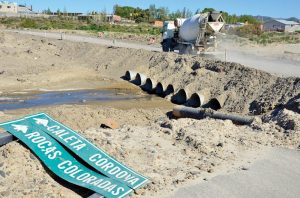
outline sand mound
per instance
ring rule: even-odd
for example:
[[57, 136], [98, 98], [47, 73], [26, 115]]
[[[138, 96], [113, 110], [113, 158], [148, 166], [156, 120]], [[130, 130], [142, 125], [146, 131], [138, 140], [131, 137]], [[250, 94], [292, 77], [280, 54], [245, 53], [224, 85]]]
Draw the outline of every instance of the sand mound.
[[175, 189], [191, 180], [203, 177], [203, 173], [212, 173], [223, 165], [232, 163], [246, 150], [253, 150], [258, 149], [262, 146], [283, 146], [291, 148], [295, 148], [300, 144], [299, 139], [300, 135], [299, 131], [295, 133], [290, 137], [284, 133], [282, 129], [274, 124], [261, 124], [260, 130], [255, 130], [251, 127], [245, 126], [237, 126], [229, 121], [220, 121], [211, 119], [207, 119], [198, 121], [189, 119], [170, 120], [163, 118], [158, 118], [156, 123], [146, 127], [137, 126], [123, 125], [121, 129], [112, 130], [96, 128], [88, 129], [82, 133], [100, 147], [107, 151], [118, 159], [138, 171], [150, 177], [152, 182], [143, 189], [138, 191], [136, 197], [153, 197], [159, 194], [162, 197], [166, 196]]
[[[145, 74], [157, 82], [162, 82], [165, 84], [173, 84], [175, 92], [184, 88], [191, 97], [192, 93], [206, 91], [210, 97], [207, 100], [214, 98], [222, 98], [224, 105], [223, 111], [260, 115], [271, 111], [276, 107], [284, 105], [292, 98], [297, 96], [300, 92], [300, 78], [281, 78], [259, 70], [248, 68], [236, 63], [227, 63], [197, 56], [152, 52], [141, 50], [107, 47], [85, 43], [75, 43], [48, 39], [24, 35], [15, 42], [15, 37], [20, 36], [17, 34], [9, 33], [3, 33], [5, 40], [5, 44], [0, 49], [4, 53], [0, 53], [0, 57], [5, 65], [0, 64], [3, 71], [2, 77], [8, 82], [0, 85], [0, 88], [6, 89], [11, 86], [28, 88], [33, 83], [39, 83], [39, 86], [53, 84], [54, 82], [62, 84], [75, 79], [92, 79], [98, 76], [119, 80], [124, 75], [126, 70], [134, 70]], [[49, 77], [46, 79], [42, 77], [42, 73]], [[63, 75], [66, 73], [70, 75]]]
[[211, 98], [220, 97], [224, 97], [224, 111], [234, 112], [246, 114], [252, 114], [259, 115], [270, 111], [277, 107], [285, 104], [292, 98], [296, 96], [300, 93], [300, 78], [281, 78], [259, 70], [248, 68], [236, 63], [228, 63], [210, 60], [196, 56], [181, 55], [173, 54], [155, 54], [150, 59], [149, 70], [147, 74], [158, 82], [164, 82], [168, 84], [173, 84], [176, 92], [177, 91], [184, 88], [191, 94], [196, 92], [209, 91]]

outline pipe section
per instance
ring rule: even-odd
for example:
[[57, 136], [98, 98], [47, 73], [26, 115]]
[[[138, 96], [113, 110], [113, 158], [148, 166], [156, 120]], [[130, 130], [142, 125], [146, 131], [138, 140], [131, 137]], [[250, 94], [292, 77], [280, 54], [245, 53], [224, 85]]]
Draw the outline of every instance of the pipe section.
[[174, 86], [171, 84], [169, 84], [166, 89], [164, 93], [165, 97], [166, 96], [173, 94], [175, 90], [174, 91]]
[[182, 106], [175, 106], [173, 110], [173, 115], [178, 118], [187, 118], [202, 119], [206, 117], [215, 118], [213, 119], [230, 120], [237, 124], [242, 124], [249, 125], [254, 121], [254, 117], [244, 116], [223, 113], [214, 111], [215, 110], [199, 108], [194, 108]]
[[165, 86], [163, 83], [159, 82], [156, 87], [155, 92], [158, 95], [162, 97], [164, 97], [174, 93], [174, 89], [173, 85], [169, 84], [168, 86]]
[[224, 105], [228, 97], [228, 93], [223, 93], [225, 94], [222, 94], [216, 97], [211, 99], [205, 106], [206, 108], [210, 108], [214, 110], [218, 110], [222, 108], [223, 108]]
[[133, 71], [129, 70], [127, 72], [126, 70], [125, 76], [125, 80], [131, 81], [135, 80], [137, 74], [138, 73]]
[[176, 104], [182, 104], [186, 103], [186, 102], [189, 97], [188, 98], [188, 94], [184, 89], [180, 89], [173, 97], [172, 95], [171, 101]]
[[205, 101], [205, 96], [203, 94], [199, 93], [193, 93], [187, 102], [187, 106], [194, 107], [199, 107], [203, 105]]
[[164, 88], [164, 85], [160, 82], [159, 82], [156, 87], [155, 93], [160, 96], [164, 96], [164, 90], [165, 92]]
[[139, 86], [143, 86], [146, 82], [147, 77], [143, 74], [137, 73], [135, 80], [134, 79], [133, 83]]
[[147, 78], [145, 83], [142, 87], [143, 90], [148, 92], [150, 93], [154, 93], [155, 91], [155, 89], [157, 85], [157, 83], [149, 78]]

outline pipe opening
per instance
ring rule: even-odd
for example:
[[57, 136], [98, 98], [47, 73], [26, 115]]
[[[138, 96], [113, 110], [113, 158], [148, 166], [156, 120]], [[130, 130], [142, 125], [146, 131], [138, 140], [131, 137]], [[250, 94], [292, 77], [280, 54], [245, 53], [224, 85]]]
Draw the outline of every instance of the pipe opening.
[[205, 106], [206, 108], [210, 108], [214, 110], [218, 110], [222, 108], [222, 107], [218, 99], [214, 98], [210, 100]]
[[126, 80], [131, 81], [135, 79], [137, 74], [136, 72], [130, 71], [126, 71], [124, 78]]
[[172, 84], [169, 84], [166, 89], [165, 93], [163, 94], [166, 96], [174, 93], [174, 88]]
[[171, 99], [172, 102], [176, 104], [182, 104], [186, 103], [188, 97], [186, 91], [183, 89], [182, 89], [178, 91], [179, 92], [175, 94]]
[[142, 89], [148, 92], [152, 93], [154, 91], [155, 87], [155, 83], [149, 78], [147, 78], [145, 83], [142, 87]]
[[146, 78], [143, 74], [137, 73], [135, 80], [133, 82], [134, 84], [139, 85], [144, 85], [146, 81]]
[[191, 98], [188, 100], [187, 105], [191, 107], [200, 107], [202, 104], [202, 100], [199, 95], [198, 93], [193, 93], [195, 94], [192, 94]]
[[159, 82], [157, 85], [156, 90], [155, 89], [156, 94], [160, 96], [164, 96], [164, 89], [162, 83]]

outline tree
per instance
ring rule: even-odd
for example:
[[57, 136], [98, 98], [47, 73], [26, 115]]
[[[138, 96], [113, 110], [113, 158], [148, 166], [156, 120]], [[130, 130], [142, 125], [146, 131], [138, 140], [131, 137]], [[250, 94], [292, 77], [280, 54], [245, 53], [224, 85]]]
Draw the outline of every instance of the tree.
[[113, 14], [116, 14], [116, 11], [119, 6], [120, 5], [116, 4], [113, 6]]
[[67, 14], [67, 9], [64, 5], [63, 13], [65, 17], [68, 13]]
[[61, 14], [61, 13], [60, 9], [57, 9], [57, 15], [60, 16]]
[[48, 6], [48, 9], [47, 10], [43, 10], [42, 13], [44, 14], [51, 15], [52, 13], [52, 12]]
[[201, 12], [200, 8], [199, 10], [198, 8], [195, 13], [196, 14], [200, 14]]
[[216, 10], [213, 8], [204, 8], [201, 12], [201, 13], [212, 12]]
[[259, 22], [255, 17], [248, 15], [243, 15], [239, 16], [238, 22], [246, 23], [246, 22], [250, 24], [258, 24]]
[[184, 7], [181, 14], [181, 17], [185, 18], [186, 16], [186, 12], [187, 8], [185, 7]]
[[193, 16], [193, 12], [191, 10], [187, 9], [185, 14], [185, 18], [188, 18]]
[[182, 14], [180, 10], [178, 10], [169, 14], [169, 19], [174, 20], [177, 18], [181, 18], [182, 16]]
[[300, 19], [299, 19], [295, 17], [291, 17], [287, 19], [285, 19], [289, 21], [300, 22]]
[[185, 7], [184, 7], [181, 13], [181, 17], [184, 18], [188, 18], [192, 16], [193, 15], [192, 11]]
[[155, 4], [151, 4], [149, 7], [149, 21], [157, 19], [157, 10]]
[[115, 14], [120, 16], [124, 18], [131, 18], [135, 13], [136, 15], [136, 8], [135, 8], [128, 6], [116, 6], [115, 9]]
[[161, 20], [167, 20], [168, 18], [169, 11], [168, 8], [164, 7], [161, 7], [157, 9], [157, 16], [158, 14], [157, 18]]

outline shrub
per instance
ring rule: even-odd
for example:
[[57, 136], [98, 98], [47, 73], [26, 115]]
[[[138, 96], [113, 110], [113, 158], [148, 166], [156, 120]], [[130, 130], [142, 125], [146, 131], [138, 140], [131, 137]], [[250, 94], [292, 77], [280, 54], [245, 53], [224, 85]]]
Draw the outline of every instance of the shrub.
[[33, 28], [33, 29], [37, 28], [37, 25], [35, 21], [31, 19], [23, 19], [20, 25], [21, 27], [26, 28]]
[[249, 38], [254, 35], [261, 35], [262, 33], [262, 31], [259, 25], [245, 25], [245, 26], [238, 28], [237, 27], [234, 31], [234, 34], [239, 35], [237, 36], [245, 37]]

